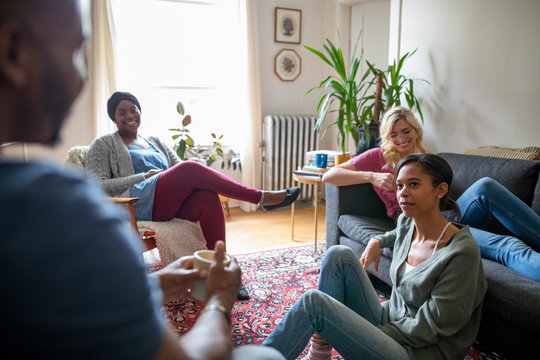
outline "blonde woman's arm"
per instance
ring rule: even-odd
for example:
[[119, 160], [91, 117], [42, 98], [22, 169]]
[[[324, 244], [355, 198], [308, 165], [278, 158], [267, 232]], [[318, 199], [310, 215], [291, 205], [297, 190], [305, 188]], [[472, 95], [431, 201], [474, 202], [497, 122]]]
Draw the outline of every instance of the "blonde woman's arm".
[[369, 183], [384, 190], [391, 190], [395, 188], [395, 178], [392, 174], [384, 172], [358, 171], [351, 161], [344, 162], [346, 163], [335, 166], [323, 175], [322, 181], [330, 185], [341, 186]]

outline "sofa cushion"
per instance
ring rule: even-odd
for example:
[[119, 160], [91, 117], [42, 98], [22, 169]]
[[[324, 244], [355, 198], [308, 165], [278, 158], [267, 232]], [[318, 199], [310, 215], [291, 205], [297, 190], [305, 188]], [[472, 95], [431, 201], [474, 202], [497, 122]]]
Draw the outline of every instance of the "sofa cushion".
[[[338, 221], [338, 226], [345, 235], [351, 239], [364, 245], [365, 246], [372, 237], [386, 232], [396, 227], [393, 220], [389, 218], [378, 218], [354, 215], [341, 215]], [[383, 248], [382, 254], [391, 258], [392, 256], [392, 251], [388, 248]]]
[[481, 156], [467, 155], [448, 153], [440, 153], [439, 155], [447, 161], [456, 175], [449, 192], [452, 197], [456, 199], [461, 194], [475, 182], [482, 177], [489, 176], [503, 185], [528, 205], [531, 206], [540, 168], [540, 161], [511, 159], [505, 159]]
[[518, 148], [514, 148], [495, 146], [481, 146], [477, 148], [465, 151], [465, 154], [472, 155], [506, 158], [520, 159], [531, 160], [540, 160], [540, 147], [533, 146]]
[[[449, 153], [439, 153], [450, 165], [454, 173], [454, 180], [450, 188], [449, 193], [452, 198], [456, 199], [475, 182], [479, 179], [487, 176], [492, 178], [504, 186], [530, 207], [532, 204], [534, 195], [540, 169], [540, 161], [512, 159], [507, 159], [491, 157], [468, 155]], [[493, 217], [490, 217], [486, 226], [486, 230], [500, 234], [512, 234]]]
[[484, 314], [495, 313], [501, 318], [532, 333], [540, 334], [540, 299], [540, 282], [533, 281], [498, 263], [486, 259], [482, 259], [484, 271], [488, 285], [483, 310]]

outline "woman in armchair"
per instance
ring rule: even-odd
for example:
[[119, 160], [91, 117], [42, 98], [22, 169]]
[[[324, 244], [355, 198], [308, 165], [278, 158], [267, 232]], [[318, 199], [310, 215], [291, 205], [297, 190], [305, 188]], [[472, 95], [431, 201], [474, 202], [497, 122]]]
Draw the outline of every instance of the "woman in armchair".
[[115, 92], [107, 102], [108, 115], [118, 128], [116, 132], [99, 137], [93, 141], [87, 155], [86, 169], [100, 178], [107, 193], [112, 196], [141, 198], [135, 205], [135, 212], [138, 220], [166, 221], [176, 217], [195, 222], [199, 221], [208, 248], [213, 249], [217, 240], [225, 240], [225, 218], [218, 194], [231, 198], [260, 205], [265, 210], [272, 210], [289, 205], [296, 200], [300, 192], [298, 186], [279, 191], [264, 191], [247, 187], [212, 169], [193, 161], [181, 161], [174, 152], [156, 137], [142, 137], [138, 131], [141, 121], [141, 107], [137, 98], [129, 92]]

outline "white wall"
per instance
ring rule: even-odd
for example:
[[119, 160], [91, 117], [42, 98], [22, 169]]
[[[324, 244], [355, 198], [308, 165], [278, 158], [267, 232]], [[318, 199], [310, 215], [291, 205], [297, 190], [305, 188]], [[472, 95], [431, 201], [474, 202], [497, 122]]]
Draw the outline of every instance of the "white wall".
[[[399, 45], [401, 53], [418, 48], [418, 51], [404, 69], [408, 76], [430, 80], [431, 86], [416, 88], [424, 104], [426, 143], [432, 151], [449, 151], [460, 152], [482, 145], [518, 146], [538, 145], [540, 104], [540, 0], [406, 0], [391, 0], [393, 15], [397, 6], [402, 9], [401, 25], [398, 29], [399, 19], [390, 23], [390, 38], [400, 39]], [[328, 72], [328, 66], [304, 48], [305, 44], [321, 49], [325, 38], [336, 40], [336, 29], [341, 28], [342, 41], [349, 41], [345, 33], [358, 25], [354, 20], [349, 24], [348, 6], [359, 1], [337, 0], [256, 0], [254, 4], [261, 96], [262, 115], [273, 113], [314, 113], [318, 96], [310, 95], [303, 97], [306, 91], [317, 84]], [[38, 147], [30, 147], [31, 157], [51, 156], [62, 162], [68, 147], [79, 144], [89, 144], [95, 136], [91, 96], [86, 88], [76, 105], [63, 131], [63, 142], [53, 151]], [[274, 43], [274, 7], [302, 9], [302, 39], [300, 45]], [[274, 58], [281, 48], [293, 48], [302, 57], [302, 74], [293, 82], [283, 82], [273, 73]], [[329, 133], [321, 142], [321, 147], [336, 149], [335, 135]], [[21, 152], [20, 147], [14, 146], [2, 152]], [[390, 55], [396, 47], [391, 42], [389, 50]], [[393, 29], [401, 30], [399, 38]]]
[[[407, 0], [402, 3], [401, 36], [401, 53], [419, 48], [418, 52], [406, 66], [405, 71], [409, 76], [426, 79], [431, 82], [431, 86], [419, 88], [419, 95], [423, 98], [425, 121], [425, 139], [430, 150], [437, 152], [441, 151], [460, 152], [483, 145], [493, 145], [517, 147], [535, 145], [540, 146], [540, 0], [451, 0]], [[392, 6], [398, 6], [400, 1], [392, 0]]]
[[378, 68], [384, 70], [388, 66], [390, 15], [390, 0], [383, 1], [365, 2], [353, 5], [351, 8], [351, 36], [350, 34], [351, 46], [354, 46], [359, 36], [357, 56], [359, 56], [362, 49], [364, 50], [360, 73], [363, 74], [367, 68], [364, 61], [367, 60]]
[[[314, 114], [320, 94], [310, 94], [304, 97], [307, 91], [320, 83], [326, 75], [328, 66], [303, 46], [307, 45], [321, 50], [326, 37], [334, 37], [336, 33], [334, 16], [335, 6], [333, 0], [258, 0], [254, 2], [255, 24], [257, 31], [258, 62], [262, 115], [275, 114]], [[301, 44], [278, 43], [274, 42], [274, 19], [275, 7], [298, 9], [302, 10]], [[301, 59], [301, 75], [293, 81], [282, 81], [274, 72], [274, 59], [281, 49], [293, 49], [298, 53]], [[321, 146], [325, 147], [325, 141], [335, 145], [335, 136], [328, 136], [322, 139]]]

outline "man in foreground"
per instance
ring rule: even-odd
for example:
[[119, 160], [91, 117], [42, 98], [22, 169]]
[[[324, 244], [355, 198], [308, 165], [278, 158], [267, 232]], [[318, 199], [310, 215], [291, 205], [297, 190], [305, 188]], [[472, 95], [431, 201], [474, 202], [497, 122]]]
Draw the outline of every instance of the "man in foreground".
[[[229, 267], [223, 268], [224, 243], [216, 244], [216, 260], [207, 274], [192, 269], [192, 258], [182, 258], [157, 273], [147, 276], [142, 259], [140, 241], [129, 231], [115, 206], [106, 202], [99, 186], [75, 174], [65, 173], [49, 164], [0, 161], [0, 223], [4, 258], [0, 266], [0, 277], [3, 288], [0, 304], [2, 323], [0, 343], [5, 353], [14, 354], [14, 358], [69, 359], [283, 359], [280, 355], [265, 347], [248, 347], [233, 351], [229, 330], [230, 313], [240, 286], [240, 269], [234, 259]], [[83, 61], [76, 61], [84, 42], [77, 0], [1, 0], [0, 5], [0, 143], [11, 142], [56, 143], [64, 119], [83, 86]], [[207, 305], [193, 328], [179, 340], [158, 309], [161, 301], [187, 292], [192, 281], [207, 276]]]

